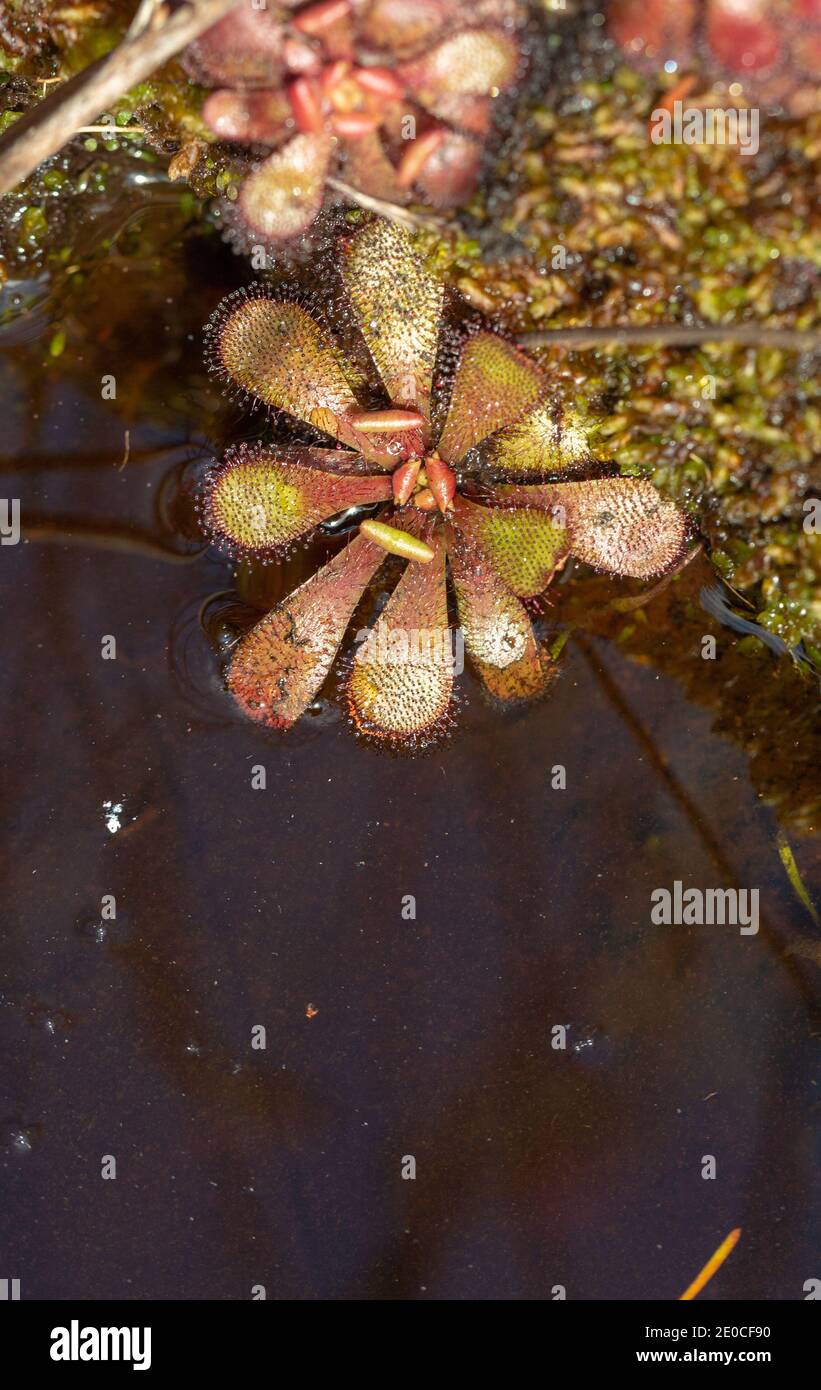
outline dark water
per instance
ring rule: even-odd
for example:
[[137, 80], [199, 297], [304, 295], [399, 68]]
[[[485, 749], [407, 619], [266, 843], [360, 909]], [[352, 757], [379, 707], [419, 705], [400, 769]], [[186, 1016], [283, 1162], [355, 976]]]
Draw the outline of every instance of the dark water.
[[[775, 817], [752, 789], [745, 756], [672, 681], [599, 639], [571, 640], [552, 695], [523, 714], [499, 715], [465, 675], [459, 731], [420, 760], [394, 759], [358, 742], [332, 705], [280, 740], [233, 720], [195, 615], [205, 597], [231, 587], [230, 570], [208, 555], [188, 562], [150, 550], [180, 544], [156, 519], [157, 497], [178, 445], [226, 425], [199, 366], [198, 327], [240, 267], [219, 246], [102, 273], [78, 299], [49, 305], [3, 357], [4, 492], [20, 499], [28, 539], [0, 553], [4, 706], [0, 1137], [2, 1277], [20, 1277], [24, 1298], [247, 1299], [260, 1283], [272, 1299], [542, 1299], [563, 1284], [570, 1299], [676, 1298], [731, 1228], [743, 1227], [742, 1242], [702, 1298], [795, 1299], [817, 1271], [816, 962], [790, 954], [783, 943], [814, 931], [777, 858]], [[649, 893], [678, 879], [694, 886], [760, 888], [762, 928], [756, 937], [729, 927], [652, 927]], [[821, 858], [812, 838], [794, 846], [809, 888], [818, 895]], [[67, 346], [32, 383], [58, 322], [67, 324]], [[99, 399], [102, 373], [118, 376], [117, 403]], [[101, 922], [102, 895], [116, 895], [116, 921]], [[251, 767], [266, 766], [267, 790], [251, 790]], [[251, 1050], [252, 1027], [267, 1028], [267, 1050]], [[567, 767], [567, 789], [551, 789], [553, 765]], [[117, 660], [100, 659], [105, 635], [116, 636]], [[116, 1181], [100, 1178], [104, 1155], [116, 1157]], [[703, 1155], [716, 1157], [716, 1180], [701, 1178]], [[566, 1051], [550, 1046], [558, 1024], [568, 1027]], [[416, 1158], [416, 1181], [400, 1176], [405, 1155]], [[406, 894], [416, 896], [416, 920], [401, 916]], [[682, 639], [660, 629], [659, 646]]]

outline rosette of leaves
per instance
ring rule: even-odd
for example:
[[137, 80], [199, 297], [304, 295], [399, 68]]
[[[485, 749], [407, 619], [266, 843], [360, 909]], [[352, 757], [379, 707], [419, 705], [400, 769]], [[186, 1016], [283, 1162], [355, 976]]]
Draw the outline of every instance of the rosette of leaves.
[[304, 712], [328, 676], [356, 608], [389, 553], [406, 557], [406, 566], [373, 627], [372, 636], [350, 664], [344, 686], [350, 711], [359, 729], [388, 741], [422, 742], [447, 722], [453, 694], [453, 668], [433, 651], [415, 650], [411, 659], [395, 659], [396, 644], [410, 633], [441, 633], [449, 628], [448, 583], [467, 653], [490, 693], [505, 702], [526, 699], [543, 692], [555, 669], [530, 617], [535, 604], [570, 556], [611, 574], [649, 578], [674, 566], [687, 546], [688, 520], [646, 480], [606, 475], [589, 448], [594, 426], [572, 399], [562, 400], [543, 371], [510, 340], [482, 321], [450, 327], [443, 285], [423, 268], [405, 232], [380, 218], [340, 243], [340, 277], [368, 368], [358, 371], [339, 343], [298, 299], [259, 285], [234, 293], [218, 308], [207, 329], [212, 366], [247, 396], [320, 431], [326, 445], [259, 443], [232, 448], [204, 480], [200, 509], [210, 537], [236, 557], [282, 558], [316, 528], [351, 508], [367, 508], [369, 516], [335, 557], [252, 627], [236, 644], [227, 674], [228, 689], [246, 715], [264, 725], [287, 729]]
[[244, 232], [273, 244], [298, 235], [310, 227], [324, 203], [328, 177], [340, 176], [359, 193], [401, 205], [413, 199], [440, 209], [462, 204], [476, 185], [485, 146], [492, 131], [494, 102], [514, 85], [522, 60], [518, 31], [526, 13], [518, 0], [415, 0], [326, 0], [306, 5], [290, 0], [270, 0], [266, 9], [254, 9], [247, 0], [190, 47], [185, 58], [188, 70], [200, 83], [213, 88], [203, 104], [203, 120], [218, 139], [265, 153], [241, 181], [232, 216]]

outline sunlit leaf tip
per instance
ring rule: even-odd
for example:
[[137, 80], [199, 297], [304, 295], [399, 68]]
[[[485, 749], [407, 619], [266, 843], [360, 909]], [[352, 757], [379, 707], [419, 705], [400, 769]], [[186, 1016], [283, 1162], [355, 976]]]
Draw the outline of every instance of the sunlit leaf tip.
[[[320, 522], [350, 506], [384, 500], [392, 496], [389, 478], [334, 472], [322, 467], [311, 467], [304, 454], [292, 459], [263, 444], [233, 448], [208, 477], [204, 492], [203, 521], [208, 534], [233, 554], [265, 556], [281, 554]], [[313, 451], [320, 463], [322, 451]]]
[[397, 405], [412, 406], [428, 415], [444, 292], [443, 285], [425, 270], [405, 231], [382, 219], [375, 219], [352, 237], [343, 249], [342, 271], [346, 291], [356, 313], [360, 329], [391, 401]]
[[294, 300], [280, 299], [260, 284], [228, 296], [211, 319], [206, 333], [210, 365], [245, 393], [341, 438], [340, 420], [359, 406], [332, 340], [306, 310]]
[[567, 531], [570, 553], [593, 568], [622, 577], [653, 578], [672, 568], [684, 556], [691, 533], [688, 517], [647, 480], [618, 476], [581, 481], [530, 486], [501, 486], [498, 491], [505, 501], [514, 505], [541, 508], [549, 512]]
[[358, 730], [372, 738], [394, 744], [408, 743], [419, 746], [435, 737], [446, 724], [453, 691], [454, 666], [447, 609], [444, 535], [425, 532], [435, 556], [427, 565], [409, 561], [397, 587], [364, 642], [358, 648], [352, 661], [346, 687], [350, 714]]
[[481, 330], [470, 336], [463, 346], [453, 380], [449, 410], [437, 449], [445, 462], [456, 463], [462, 459], [469, 449], [490, 435], [513, 423], [538, 401], [545, 389], [544, 377], [536, 364], [506, 339], [488, 330]]
[[520, 600], [510, 591], [480, 545], [455, 524], [449, 523], [447, 529], [448, 558], [456, 594], [460, 625], [467, 651], [483, 682], [494, 697], [505, 702], [517, 702], [530, 699], [544, 691], [552, 678], [555, 669], [547, 652], [541, 649], [536, 639], [531, 619]]
[[567, 531], [553, 514], [535, 506], [479, 506], [463, 498], [457, 498], [453, 508], [454, 527], [468, 542], [480, 548], [493, 568], [511, 591], [520, 597], [531, 597], [543, 592], [555, 574], [565, 563], [570, 549]]
[[385, 557], [385, 552], [365, 539], [357, 537], [329, 563], [248, 631], [235, 648], [227, 676], [228, 689], [244, 714], [256, 722], [281, 730], [290, 726], [303, 713], [326, 679], [353, 613], [365, 589]]

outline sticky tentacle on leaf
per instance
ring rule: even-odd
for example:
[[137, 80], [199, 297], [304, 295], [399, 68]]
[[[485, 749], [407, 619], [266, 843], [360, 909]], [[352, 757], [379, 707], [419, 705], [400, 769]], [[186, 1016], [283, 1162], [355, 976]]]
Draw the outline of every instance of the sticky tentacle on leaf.
[[236, 647], [227, 676], [228, 688], [243, 712], [255, 721], [277, 728], [288, 728], [304, 711], [327, 677], [358, 601], [386, 555], [383, 550], [358, 536], [340, 553], [245, 634]]
[[363, 8], [360, 28], [363, 39], [375, 48], [402, 55], [414, 52], [440, 35], [453, 7], [452, 0], [414, 0], [409, 5], [408, 0], [369, 0]]
[[212, 132], [224, 141], [252, 144], [258, 142], [277, 147], [291, 132], [291, 107], [287, 97], [281, 89], [270, 88], [244, 92], [233, 89], [221, 88], [207, 96], [201, 115]]
[[502, 580], [487, 552], [456, 525], [448, 523], [446, 531], [448, 555], [466, 649], [487, 687], [497, 698], [507, 701], [527, 699], [541, 693], [552, 679], [553, 669], [547, 654], [539, 647], [530, 618], [523, 605]]
[[261, 238], [274, 242], [294, 237], [307, 229], [315, 219], [324, 201], [325, 184], [334, 152], [334, 139], [323, 132], [295, 134], [284, 146], [262, 162], [242, 182], [238, 202], [239, 211], [248, 229]]
[[434, 551], [434, 558], [424, 565], [410, 560], [391, 598], [355, 655], [347, 683], [347, 693], [351, 714], [360, 730], [380, 739], [416, 742], [430, 738], [446, 719], [452, 696], [453, 672], [447, 606], [445, 562], [445, 539], [441, 528], [422, 528], [424, 538]]
[[558, 475], [571, 475], [588, 470], [595, 461], [592, 455], [595, 427], [581, 408], [559, 398], [541, 401], [518, 420], [486, 438], [475, 447], [464, 461], [464, 466], [492, 481], [543, 479]]
[[543, 592], [557, 571], [566, 561], [569, 551], [569, 539], [566, 531], [551, 514], [535, 506], [481, 506], [457, 495], [453, 505], [453, 524], [466, 540], [480, 546], [503, 581], [513, 593], [520, 597], [532, 597]]
[[471, 335], [465, 342], [454, 377], [448, 414], [438, 444], [438, 453], [449, 463], [458, 463], [471, 447], [518, 419], [535, 404], [544, 391], [544, 379], [538, 367], [520, 351], [497, 334], [484, 330]]
[[358, 190], [367, 195], [401, 205], [408, 201], [408, 191], [400, 186], [397, 180], [395, 168], [384, 148], [380, 133], [374, 131], [355, 139], [340, 139], [340, 150], [343, 162], [341, 172], [346, 181]]
[[686, 515], [667, 499], [647, 480], [621, 476], [584, 481], [527, 486], [502, 486], [499, 494], [516, 505], [534, 506], [548, 510], [566, 526], [571, 554], [596, 569], [623, 576], [649, 578], [662, 574], [678, 561], [686, 549], [690, 528]]
[[482, 160], [482, 146], [475, 138], [459, 131], [443, 128], [441, 139], [422, 163], [414, 179], [414, 185], [431, 205], [441, 210], [458, 206], [468, 199], [476, 184]]
[[274, 85], [284, 68], [285, 31], [282, 22], [284, 15], [281, 7], [256, 8], [248, 4], [240, 4], [212, 26], [186, 49], [184, 61], [187, 69], [196, 80], [211, 86], [221, 86], [239, 89], [250, 89]]
[[387, 500], [393, 494], [389, 477], [332, 472], [328, 468], [307, 466], [303, 456], [321, 457], [321, 450], [303, 450], [298, 462], [266, 445], [239, 446], [229, 452], [208, 479], [204, 501], [204, 521], [209, 534], [233, 553], [267, 556], [285, 552], [297, 539], [328, 518], [350, 506]]
[[270, 406], [283, 411], [348, 444], [380, 467], [392, 467], [395, 459], [387, 449], [385, 439], [360, 433], [348, 417], [361, 409], [336, 346], [310, 314], [296, 301], [277, 298], [262, 285], [230, 295], [213, 315], [207, 330], [211, 365], [243, 391]]
[[344, 249], [342, 271], [346, 290], [355, 310], [363, 336], [392, 403], [414, 406], [428, 417], [444, 287], [424, 269], [404, 232], [384, 220], [373, 221], [353, 236]]
[[424, 102], [424, 109], [438, 120], [481, 139], [485, 138], [490, 131], [492, 115], [491, 98], [482, 95], [464, 94], [446, 91], [430, 97]]
[[520, 61], [520, 50], [512, 36], [501, 29], [487, 28], [475, 28], [462, 30], [445, 38], [417, 59], [404, 64], [398, 69], [400, 77], [423, 105], [443, 95], [472, 96], [495, 96], [513, 84]]

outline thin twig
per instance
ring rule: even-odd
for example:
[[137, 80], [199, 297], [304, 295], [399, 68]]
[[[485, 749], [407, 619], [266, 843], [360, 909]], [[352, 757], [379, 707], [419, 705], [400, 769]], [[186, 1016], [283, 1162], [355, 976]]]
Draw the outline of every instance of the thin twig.
[[154, 22], [133, 36], [127, 36], [117, 48], [59, 87], [44, 100], [16, 121], [0, 139], [0, 195], [10, 192], [45, 160], [54, 154], [83, 126], [94, 120], [114, 102], [214, 24], [236, 5], [237, 0], [189, 0], [161, 23], [162, 10], [155, 10]]
[[331, 177], [326, 179], [327, 185], [367, 211], [371, 211], [396, 223], [429, 231], [439, 235], [447, 232], [446, 224], [442, 220], [417, 214], [397, 204], [377, 198], [362, 192], [344, 181]]
[[97, 124], [95, 125], [80, 126], [75, 133], [80, 134], [106, 134], [112, 137], [122, 135], [141, 135], [146, 133], [144, 126], [117, 126], [113, 124]]
[[636, 345], [650, 343], [668, 346], [696, 346], [714, 341], [758, 347], [771, 346], [798, 351], [813, 350], [821, 347], [821, 332], [774, 328], [748, 323], [732, 325], [705, 325], [689, 327], [669, 324], [630, 326], [546, 329], [518, 335], [518, 340], [528, 346], [565, 346], [578, 349], [616, 344]]
[[127, 38], [133, 38], [153, 26], [162, 0], [141, 0], [127, 31]]

